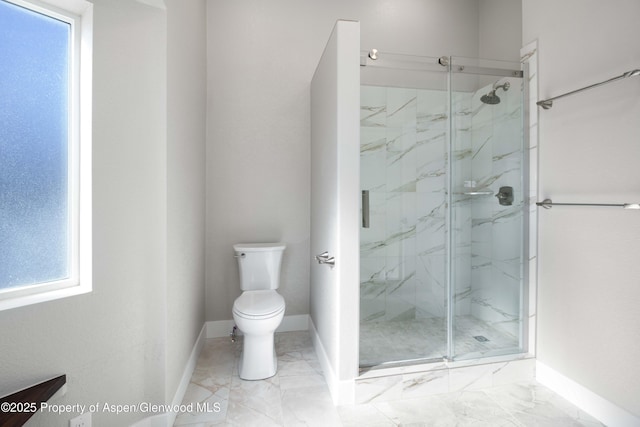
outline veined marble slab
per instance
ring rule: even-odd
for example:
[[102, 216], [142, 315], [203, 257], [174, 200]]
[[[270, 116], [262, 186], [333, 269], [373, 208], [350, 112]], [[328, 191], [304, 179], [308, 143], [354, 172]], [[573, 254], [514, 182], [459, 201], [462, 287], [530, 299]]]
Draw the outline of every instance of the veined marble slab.
[[446, 363], [434, 364], [434, 369], [421, 372], [399, 373], [394, 375], [356, 379], [355, 394], [355, 400], [357, 404], [367, 403], [384, 402], [436, 395], [446, 393], [478, 390], [496, 386], [524, 381], [532, 381], [535, 377], [535, 359], [521, 359], [517, 360], [448, 368]]

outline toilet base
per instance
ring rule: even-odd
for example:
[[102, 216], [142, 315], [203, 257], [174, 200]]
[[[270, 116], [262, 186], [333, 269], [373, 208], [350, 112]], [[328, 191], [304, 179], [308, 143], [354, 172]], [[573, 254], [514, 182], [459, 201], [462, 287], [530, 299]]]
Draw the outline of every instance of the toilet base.
[[258, 336], [244, 335], [243, 340], [243, 350], [240, 358], [238, 371], [240, 379], [247, 380], [260, 380], [272, 377], [277, 373], [277, 358], [274, 346], [274, 333], [266, 335]]

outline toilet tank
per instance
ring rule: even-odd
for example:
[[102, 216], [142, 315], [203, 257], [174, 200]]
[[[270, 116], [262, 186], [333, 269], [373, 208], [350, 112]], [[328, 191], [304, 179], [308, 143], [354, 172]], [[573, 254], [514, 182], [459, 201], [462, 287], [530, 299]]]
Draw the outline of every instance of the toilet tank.
[[281, 263], [284, 250], [286, 246], [284, 243], [255, 243], [251, 244], [237, 244], [233, 245], [239, 268], [240, 286], [243, 291], [276, 289], [279, 287]]

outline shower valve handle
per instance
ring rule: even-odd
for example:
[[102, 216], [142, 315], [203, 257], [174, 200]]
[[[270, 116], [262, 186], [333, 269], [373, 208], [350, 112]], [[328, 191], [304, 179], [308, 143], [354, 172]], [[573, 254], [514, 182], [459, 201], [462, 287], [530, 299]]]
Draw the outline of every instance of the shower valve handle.
[[513, 204], [514, 199], [513, 188], [509, 186], [502, 186], [504, 187], [500, 187], [499, 192], [494, 196], [498, 198], [499, 204], [505, 206], [509, 206]]

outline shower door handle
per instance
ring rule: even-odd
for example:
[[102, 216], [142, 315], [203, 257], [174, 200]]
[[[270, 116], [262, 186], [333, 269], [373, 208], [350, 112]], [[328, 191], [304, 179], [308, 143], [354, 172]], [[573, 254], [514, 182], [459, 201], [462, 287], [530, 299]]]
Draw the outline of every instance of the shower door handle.
[[362, 227], [364, 228], [368, 228], [370, 227], [369, 216], [370, 215], [369, 210], [369, 191], [367, 190], [362, 190]]

